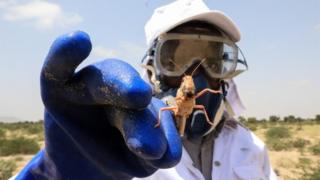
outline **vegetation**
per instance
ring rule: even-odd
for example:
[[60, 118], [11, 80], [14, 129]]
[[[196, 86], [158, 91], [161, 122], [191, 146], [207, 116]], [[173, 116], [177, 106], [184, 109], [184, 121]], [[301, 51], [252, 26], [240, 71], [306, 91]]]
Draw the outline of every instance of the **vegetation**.
[[269, 151], [269, 155], [274, 169], [281, 179], [300, 180], [311, 180], [320, 179], [320, 127], [320, 115], [317, 115], [313, 118], [305, 119], [300, 117], [296, 117], [292, 115], [281, 117], [273, 115], [266, 119], [259, 119], [251, 117], [247, 118], [243, 117], [238, 118], [240, 122], [250, 129], [265, 142]]
[[12, 175], [13, 177], [13, 173], [12, 172], [16, 169], [16, 165], [14, 161], [8, 161], [0, 160], [0, 179], [9, 179]]
[[269, 129], [266, 133], [267, 140], [268, 139], [278, 139], [289, 138], [291, 137], [291, 133], [289, 132], [288, 128], [284, 127], [273, 127]]
[[25, 161], [23, 157], [25, 155], [32, 155], [40, 150], [41, 142], [43, 142], [44, 137], [43, 132], [43, 120], [38, 122], [29, 122], [7, 123], [0, 123], [0, 179], [8, 179], [17, 172], [17, 163], [22, 162], [20, 161]]
[[297, 140], [292, 141], [292, 145], [295, 149], [296, 148], [302, 149], [311, 143], [309, 140], [307, 140], [300, 138], [295, 139]]
[[304, 180], [319, 180], [320, 178], [320, 162], [318, 162], [316, 167], [304, 166], [302, 166], [303, 172], [301, 175], [301, 179]]
[[311, 152], [315, 155], [320, 155], [320, 142], [310, 147]]
[[12, 139], [8, 139], [10, 140], [4, 139], [0, 140], [0, 156], [5, 156], [17, 154], [34, 154], [40, 150], [40, 146], [39, 145], [35, 140], [23, 138], [24, 137], [18, 137], [20, 138]]
[[[255, 134], [265, 142], [269, 151], [269, 155], [274, 169], [280, 177], [280, 179], [296, 179], [311, 180], [320, 179], [320, 115], [317, 115], [313, 118], [309, 119], [305, 119], [291, 115], [283, 117], [273, 115], [265, 119], [260, 119], [253, 117], [246, 118], [244, 117], [239, 117], [239, 121], [254, 132]], [[17, 173], [43, 145], [44, 137], [43, 121], [37, 122], [2, 123], [0, 123], [0, 179], [6, 179]]]

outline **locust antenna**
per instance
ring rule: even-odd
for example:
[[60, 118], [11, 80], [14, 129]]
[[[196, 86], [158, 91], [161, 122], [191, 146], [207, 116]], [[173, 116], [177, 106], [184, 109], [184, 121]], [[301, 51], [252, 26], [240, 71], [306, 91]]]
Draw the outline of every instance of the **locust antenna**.
[[[179, 68], [179, 70], [183, 69], [181, 68], [182, 67], [177, 64], [170, 58], [169, 61], [173, 63], [173, 64]], [[185, 71], [184, 74], [183, 72], [184, 76], [186, 76]]]
[[207, 58], [203, 58], [201, 61], [192, 72], [191, 75], [192, 77], [194, 73], [199, 67], [206, 59]]

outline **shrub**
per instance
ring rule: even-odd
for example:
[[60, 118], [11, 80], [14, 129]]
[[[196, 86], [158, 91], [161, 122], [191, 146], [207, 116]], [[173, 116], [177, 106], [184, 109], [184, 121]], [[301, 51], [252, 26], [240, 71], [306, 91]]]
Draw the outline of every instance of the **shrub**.
[[257, 124], [251, 123], [247, 123], [246, 126], [248, 128], [252, 131], [256, 131], [258, 128]]
[[254, 117], [249, 117], [247, 120], [248, 123], [257, 123], [259, 121]]
[[40, 146], [38, 145], [36, 141], [29, 139], [21, 138], [21, 137], [19, 138], [10, 140], [4, 139], [0, 140], [0, 155], [4, 156], [18, 154], [34, 154], [38, 151], [40, 150]]
[[291, 137], [290, 131], [287, 128], [283, 127], [272, 127], [266, 131], [266, 143], [269, 148], [269, 149], [277, 151], [288, 150], [291, 148], [292, 148], [292, 142], [286, 139]]
[[315, 145], [310, 147], [310, 151], [315, 155], [320, 155], [320, 143], [319, 143]]
[[305, 167], [309, 167], [310, 166], [312, 162], [311, 159], [306, 158], [302, 157], [299, 158], [299, 164], [298, 162], [297, 168], [300, 168], [301, 166]]
[[247, 121], [245, 117], [241, 116], [239, 116], [238, 120], [240, 121], [238, 122], [245, 123]]
[[290, 115], [288, 116], [287, 116], [283, 118], [284, 122], [292, 123], [296, 122], [296, 120], [295, 116], [291, 115]]
[[38, 134], [43, 132], [44, 131], [43, 124], [37, 123], [33, 123], [35, 124], [31, 124], [25, 128], [28, 133], [31, 134]]
[[269, 139], [285, 138], [289, 138], [291, 137], [291, 133], [290, 132], [287, 128], [283, 127], [273, 127], [269, 129], [266, 133], [266, 138]]
[[319, 161], [316, 167], [313, 167], [307, 168], [309, 170], [305, 170], [307, 169], [305, 168], [303, 168], [303, 173], [301, 177], [302, 180], [319, 180], [320, 178], [320, 165]]
[[264, 121], [261, 125], [262, 130], [263, 129], [267, 129], [268, 128], [268, 124], [265, 122]]
[[280, 121], [280, 117], [278, 116], [272, 115], [274, 116], [270, 116], [269, 119], [270, 122], [276, 122]]
[[[22, 130], [26, 130], [31, 132], [29, 133], [34, 133], [38, 132], [43, 129], [43, 121], [34, 122], [30, 122], [26, 121], [26, 122], [7, 123], [0, 123], [0, 128], [5, 129], [11, 131]], [[30, 127], [30, 131], [29, 129]]]
[[0, 179], [6, 180], [4, 179], [8, 179], [14, 174], [12, 174], [14, 170], [15, 170], [17, 166], [16, 165], [13, 161], [8, 161], [0, 160]]
[[1, 127], [0, 130], [0, 139], [4, 139], [5, 137], [5, 129], [4, 131]]
[[267, 139], [266, 143], [268, 148], [271, 150], [277, 151], [288, 150], [292, 148], [292, 146], [290, 141], [288, 141], [281, 139]]
[[301, 149], [305, 147], [307, 145], [311, 143], [309, 142], [311, 141], [307, 140], [301, 138], [299, 138], [293, 141], [292, 142], [293, 147], [297, 148], [301, 148]]
[[317, 114], [315, 117], [315, 121], [318, 123], [320, 123], [320, 114]]

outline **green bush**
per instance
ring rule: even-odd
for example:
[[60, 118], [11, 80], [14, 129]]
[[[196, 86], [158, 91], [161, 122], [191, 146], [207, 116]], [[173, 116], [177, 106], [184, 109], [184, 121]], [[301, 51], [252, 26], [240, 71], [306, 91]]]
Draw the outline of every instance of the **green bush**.
[[320, 114], [318, 114], [316, 115], [314, 120], [317, 121], [315, 122], [320, 124]]
[[34, 122], [30, 122], [26, 121], [26, 122], [6, 123], [4, 123], [0, 122], [0, 128], [3, 129], [11, 131], [22, 130], [26, 130], [31, 133], [33, 134], [38, 133], [43, 130], [43, 121]]
[[248, 123], [257, 123], [258, 122], [257, 118], [253, 117], [249, 117], [247, 120]]
[[293, 147], [298, 148], [303, 148], [307, 145], [311, 143], [309, 142], [311, 141], [307, 140], [301, 138], [299, 138], [293, 141], [292, 142]]
[[288, 128], [282, 127], [270, 127], [266, 132], [266, 143], [269, 149], [276, 151], [288, 150], [292, 148], [292, 143], [288, 138], [292, 137], [291, 136], [291, 134]]
[[286, 138], [290, 138], [291, 136], [291, 134], [288, 128], [284, 127], [273, 127], [269, 129], [268, 130], [266, 133], [266, 138], [270, 140], [271, 139], [275, 139], [280, 138], [278, 139]]
[[313, 168], [311, 167], [306, 168], [302, 168], [303, 172], [302, 176], [301, 177], [302, 180], [319, 180], [320, 178], [320, 163], [318, 162], [317, 166]]
[[287, 116], [283, 118], [284, 122], [288, 123], [292, 123], [296, 122], [296, 120], [295, 116], [291, 115]]
[[4, 131], [1, 127], [0, 130], [0, 139], [4, 139], [5, 137], [5, 129]]
[[273, 115], [269, 117], [269, 122], [274, 123], [278, 122], [279, 120], [280, 122], [280, 117], [278, 116]]
[[262, 122], [261, 125], [262, 130], [263, 129], [267, 129], [268, 128], [268, 124], [266, 122]]
[[258, 125], [254, 123], [247, 123], [246, 126], [248, 128], [252, 131], [256, 131], [258, 129]]
[[240, 123], [241, 122], [243, 124], [247, 121], [245, 117], [241, 116], [240, 115], [238, 119]]
[[309, 167], [312, 163], [311, 159], [310, 159], [304, 157], [300, 157], [299, 160], [299, 164], [298, 162], [297, 168], [299, 168], [303, 166], [304, 167]]
[[10, 140], [4, 139], [0, 140], [0, 155], [3, 156], [18, 154], [34, 154], [38, 151], [40, 150], [40, 146], [38, 145], [36, 141], [30, 139], [26, 139], [21, 137], [19, 138]]
[[28, 133], [31, 134], [38, 134], [43, 133], [44, 129], [43, 126], [44, 125], [39, 123], [36, 123], [32, 124], [28, 126], [25, 128]]
[[9, 179], [9, 178], [14, 175], [12, 174], [14, 170], [15, 170], [17, 166], [16, 165], [13, 161], [8, 161], [0, 160], [0, 179], [5, 180], [5, 179]]
[[266, 140], [266, 144], [268, 148], [268, 149], [276, 151], [288, 150], [292, 148], [292, 146], [291, 142], [286, 140], [280, 139], [268, 139]]
[[319, 143], [315, 145], [310, 147], [310, 151], [315, 155], [320, 155], [320, 143]]

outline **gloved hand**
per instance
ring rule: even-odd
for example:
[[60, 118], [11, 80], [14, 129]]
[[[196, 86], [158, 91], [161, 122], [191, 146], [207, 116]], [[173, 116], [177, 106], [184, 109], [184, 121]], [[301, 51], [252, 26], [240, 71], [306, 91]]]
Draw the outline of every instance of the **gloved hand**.
[[86, 67], [75, 74], [76, 67], [90, 54], [91, 44], [89, 37], [86, 33], [79, 31], [64, 35], [56, 39], [51, 48], [44, 64], [41, 74], [41, 93], [43, 102], [45, 106], [45, 149], [38, 153], [30, 163], [22, 170], [16, 179], [129, 179], [133, 177], [144, 177], [152, 174], [159, 168], [168, 168], [177, 164], [181, 158], [182, 148], [180, 139], [175, 127], [172, 116], [169, 112], [162, 112], [161, 128], [153, 128], [157, 120], [159, 109], [165, 105], [160, 100], [153, 98], [150, 86], [143, 81], [135, 70], [128, 64], [122, 61], [113, 59], [102, 61]]

